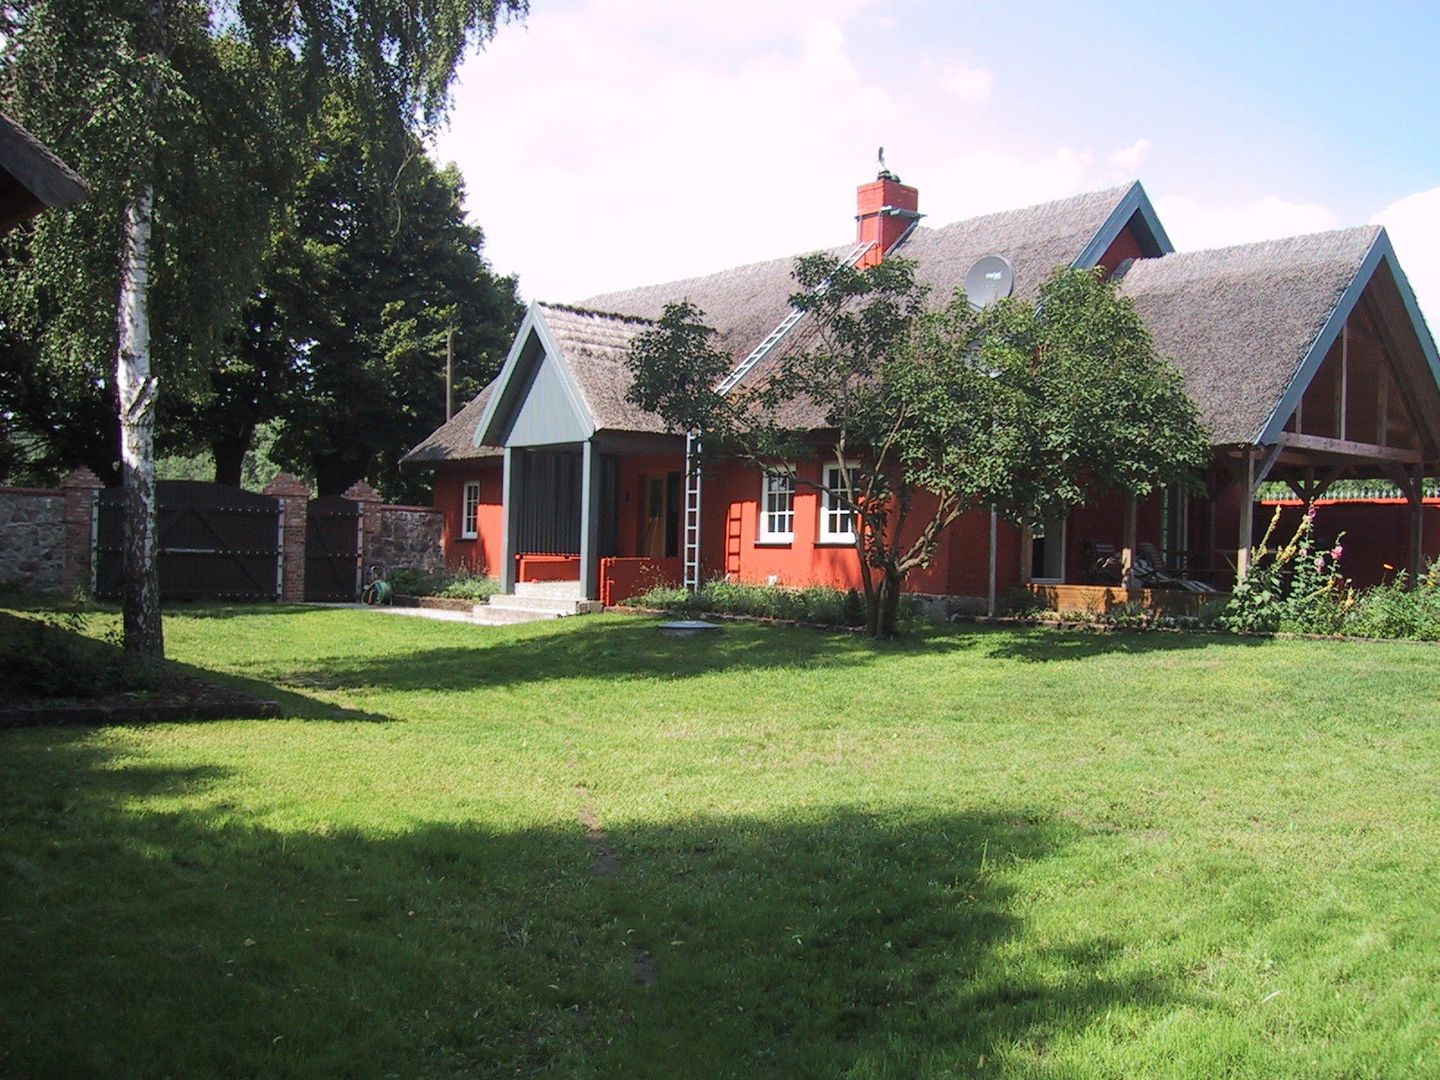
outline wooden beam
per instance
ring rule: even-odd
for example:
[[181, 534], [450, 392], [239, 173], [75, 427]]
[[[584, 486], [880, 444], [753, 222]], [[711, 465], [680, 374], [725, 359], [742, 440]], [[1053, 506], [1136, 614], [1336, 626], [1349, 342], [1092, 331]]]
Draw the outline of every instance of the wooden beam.
[[1419, 451], [1359, 442], [1286, 432], [1281, 432], [1277, 437], [1277, 445], [1292, 449], [1307, 450], [1369, 460], [1416, 464], [1420, 463], [1422, 456]]
[[1410, 566], [1411, 570], [1410, 581], [1411, 590], [1417, 587], [1425, 570], [1423, 539], [1424, 509], [1424, 468], [1418, 465], [1413, 470], [1411, 487], [1407, 494], [1410, 506]]
[[1253, 449], [1245, 452], [1245, 467], [1241, 482], [1241, 491], [1242, 499], [1240, 508], [1236, 566], [1236, 576], [1237, 584], [1247, 577], [1250, 567], [1253, 538], [1253, 518], [1255, 481], [1255, 458]]
[[1341, 339], [1340, 366], [1336, 392], [1336, 405], [1337, 411], [1335, 429], [1341, 441], [1347, 440], [1348, 406], [1348, 351], [1349, 325], [1348, 320], [1342, 327]]
[[1384, 355], [1382, 345], [1382, 352], [1377, 368], [1377, 379], [1376, 443], [1380, 445], [1388, 445], [1388, 411], [1390, 392], [1389, 358]]

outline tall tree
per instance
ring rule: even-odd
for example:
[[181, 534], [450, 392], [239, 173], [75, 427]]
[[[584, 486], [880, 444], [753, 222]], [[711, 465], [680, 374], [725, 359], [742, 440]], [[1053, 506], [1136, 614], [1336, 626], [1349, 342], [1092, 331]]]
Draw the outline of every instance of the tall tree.
[[[112, 198], [93, 198], [83, 212], [36, 226], [18, 263], [24, 278], [3, 321], [5, 337], [34, 333], [56, 361], [91, 368], [97, 356], [111, 355], [126, 505], [125, 643], [128, 650], [163, 653], [154, 546], [153, 431], [160, 376], [186, 378], [204, 370], [223, 330], [254, 283], [256, 265], [269, 237], [268, 214], [284, 184], [268, 167], [281, 159], [287, 126], [317, 110], [325, 84], [337, 75], [356, 90], [356, 101], [373, 137], [399, 143], [417, 126], [443, 116], [456, 66], [468, 46], [488, 39], [502, 16], [525, 10], [525, 0], [463, 0], [439, 5], [423, 0], [327, 0], [291, 5], [162, 0], [0, 0], [0, 83], [21, 119]], [[58, 323], [37, 315], [64, 312]]]
[[399, 457], [443, 419], [447, 335], [454, 334], [456, 389], [467, 400], [497, 373], [522, 314], [513, 278], [493, 275], [482, 256], [483, 234], [463, 217], [463, 183], [453, 167], [438, 170], [417, 141], [409, 142], [399, 160], [368, 140], [358, 114], [338, 103], [328, 113], [316, 155], [295, 199], [295, 233], [276, 275], [290, 284], [276, 286], [292, 324], [290, 334], [303, 351], [294, 393], [287, 402], [277, 453], [281, 459], [314, 473], [321, 494], [339, 494], [359, 478], [373, 479], [389, 497], [414, 497], [415, 481], [397, 470]]
[[1018, 524], [1031, 523], [1106, 490], [1142, 497], [1167, 482], [1188, 481], [1207, 462], [1208, 440], [1173, 366], [1158, 356], [1135, 309], [1095, 273], [1062, 270], [1044, 283], [1034, 303], [1011, 298], [976, 312], [959, 293], [942, 310], [926, 312], [909, 262], [893, 259], [862, 272], [817, 255], [797, 262], [794, 305], [810, 314], [808, 345], [784, 355], [760, 385], [726, 396], [714, 389], [732, 361], [714, 347], [702, 313], [686, 304], [669, 306], [655, 329], [638, 336], [632, 348], [633, 399], [681, 429], [702, 432], [708, 455], [740, 457], [773, 471], [818, 451], [835, 460], [830, 486], [816, 484], [850, 514], [867, 603], [867, 630], [874, 637], [893, 637], [904, 577], [930, 562], [946, 529], [965, 510], [994, 506]]

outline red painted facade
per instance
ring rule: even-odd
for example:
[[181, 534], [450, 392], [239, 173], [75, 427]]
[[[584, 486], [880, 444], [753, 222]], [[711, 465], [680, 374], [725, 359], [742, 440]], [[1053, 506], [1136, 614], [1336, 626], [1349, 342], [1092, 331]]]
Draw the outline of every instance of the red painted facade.
[[[1339, 571], [1357, 587], [1368, 587], [1394, 578], [1396, 570], [1409, 570], [1411, 508], [1406, 500], [1398, 497], [1358, 500], [1317, 500], [1314, 535], [1322, 543], [1330, 544], [1338, 541], [1343, 548]], [[1257, 539], [1269, 525], [1277, 507], [1282, 510], [1272, 538], [1272, 546], [1285, 543], [1293, 536], [1304, 508], [1298, 500], [1266, 501], [1256, 508]], [[1426, 499], [1423, 504], [1422, 548], [1426, 565], [1440, 557], [1440, 499]]]
[[[447, 567], [479, 574], [497, 574], [502, 548], [502, 481], [501, 458], [443, 464], [436, 469], [433, 505], [443, 512], [442, 547]], [[474, 539], [464, 537], [463, 521], [464, 487], [467, 482], [479, 483], [479, 503], [477, 515], [477, 535]]]

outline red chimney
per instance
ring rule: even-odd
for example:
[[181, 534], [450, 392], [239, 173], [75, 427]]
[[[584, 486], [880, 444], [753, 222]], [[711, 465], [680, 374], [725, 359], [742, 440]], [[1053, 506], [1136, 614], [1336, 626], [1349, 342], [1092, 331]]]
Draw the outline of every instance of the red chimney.
[[901, 183], [900, 178], [882, 167], [876, 180], [859, 186], [857, 193], [857, 244], [872, 244], [857, 264], [862, 269], [879, 264], [889, 250], [900, 238], [915, 220], [922, 216], [918, 211], [918, 189]]

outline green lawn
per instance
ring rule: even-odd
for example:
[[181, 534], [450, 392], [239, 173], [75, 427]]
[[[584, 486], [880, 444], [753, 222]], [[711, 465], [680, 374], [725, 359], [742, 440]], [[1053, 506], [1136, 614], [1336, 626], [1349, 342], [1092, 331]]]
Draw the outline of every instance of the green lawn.
[[1118, 1077], [1440, 1077], [1440, 649], [1427, 646], [1012, 630], [937, 631], [889, 646], [813, 631], [731, 625], [713, 639], [662, 639], [647, 619], [596, 616], [512, 629], [476, 628], [358, 610], [188, 610], [166, 620], [172, 657], [261, 689], [286, 705], [286, 720], [0, 732], [0, 1076]]

